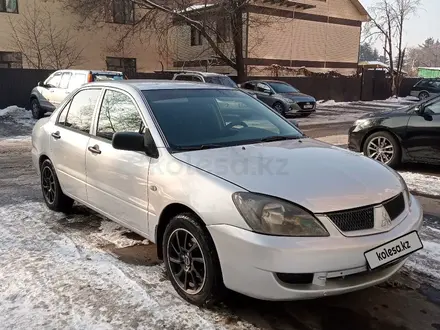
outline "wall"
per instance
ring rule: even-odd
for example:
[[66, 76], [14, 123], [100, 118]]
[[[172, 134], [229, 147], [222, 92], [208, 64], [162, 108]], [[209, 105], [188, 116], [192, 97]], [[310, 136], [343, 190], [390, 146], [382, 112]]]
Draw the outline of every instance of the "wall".
[[[84, 29], [77, 29], [79, 22], [79, 18], [72, 13], [63, 11], [63, 9], [60, 1], [48, 0], [17, 0], [19, 12], [18, 14], [8, 13], [0, 13], [0, 51], [13, 51], [17, 49], [11, 38], [12, 31], [10, 26], [9, 19], [14, 23], [18, 22], [28, 10], [33, 8], [34, 1], [38, 8], [48, 8], [52, 16], [53, 23], [69, 31], [72, 37], [77, 43], [79, 49], [84, 49], [82, 53], [83, 61], [78, 65], [73, 68], [80, 69], [106, 69], [106, 56], [136, 58], [137, 66], [137, 71], [151, 71], [161, 69], [161, 59], [166, 69], [169, 64], [168, 59], [161, 58], [156, 50], [156, 38], [150, 36], [142, 40], [138, 38], [124, 45], [124, 51], [112, 51], [115, 47], [115, 41], [120, 34], [125, 32], [127, 27], [121, 24], [106, 23], [104, 22], [96, 24], [88, 23], [83, 24]], [[23, 68], [30, 67], [23, 58]], [[135, 11], [138, 17], [141, 13], [139, 11]]]

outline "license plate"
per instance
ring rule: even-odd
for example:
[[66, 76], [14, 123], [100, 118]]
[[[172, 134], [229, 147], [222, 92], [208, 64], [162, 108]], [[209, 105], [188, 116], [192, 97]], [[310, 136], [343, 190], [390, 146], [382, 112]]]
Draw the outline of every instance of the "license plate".
[[309, 109], [313, 108], [313, 105], [304, 105], [303, 108], [305, 109]]
[[418, 235], [417, 231], [413, 231], [393, 240], [383, 244], [364, 253], [364, 255], [367, 261], [368, 265], [371, 270], [387, 264], [394, 261], [398, 259], [406, 256], [423, 248], [423, 245]]

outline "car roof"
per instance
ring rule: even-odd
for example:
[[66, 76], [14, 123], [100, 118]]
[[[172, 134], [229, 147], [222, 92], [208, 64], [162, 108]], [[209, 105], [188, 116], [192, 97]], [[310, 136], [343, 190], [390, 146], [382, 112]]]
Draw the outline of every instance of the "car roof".
[[287, 82], [276, 80], [262, 80], [256, 79], [258, 80], [251, 80], [247, 82], [255, 82], [270, 83], [281, 83], [288, 84]]
[[182, 81], [168, 80], [141, 80], [133, 79], [131, 80], [123, 80], [109, 81], [93, 82], [84, 86], [87, 87], [91, 86], [110, 87], [119, 87], [124, 89], [128, 87], [133, 87], [139, 90], [156, 90], [179, 89], [227, 89], [234, 90], [234, 88], [226, 86], [211, 84], [207, 84], [195, 82]]
[[183, 72], [177, 72], [176, 75], [186, 75], [197, 74], [205, 77], [210, 76], [227, 76], [224, 74], [210, 72], [206, 72], [192, 71], [185, 71]]
[[119, 71], [100, 70], [89, 70], [71, 69], [61, 69], [63, 70], [58, 70], [53, 73], [61, 73], [65, 72], [82, 73], [87, 73], [91, 72], [93, 74], [108, 74], [123, 75], [123, 73]]

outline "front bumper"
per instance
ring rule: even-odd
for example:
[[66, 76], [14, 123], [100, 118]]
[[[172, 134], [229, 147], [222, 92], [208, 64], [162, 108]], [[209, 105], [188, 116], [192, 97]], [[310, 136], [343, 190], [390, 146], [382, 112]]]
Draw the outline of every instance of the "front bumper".
[[[213, 225], [208, 227], [218, 252], [224, 283], [227, 288], [255, 298], [267, 300], [289, 300], [308, 299], [344, 293], [361, 289], [381, 283], [398, 271], [406, 260], [401, 260], [387, 267], [368, 272], [364, 252], [412, 231], [420, 229], [423, 217], [423, 212], [417, 200], [412, 196], [413, 206], [405, 219], [390, 231], [368, 236], [348, 237], [343, 236], [315, 237], [279, 237], [260, 234], [228, 225]], [[281, 281], [275, 273], [292, 274], [313, 274], [313, 282], [306, 284], [291, 284]]]
[[355, 130], [357, 126], [353, 126], [349, 129], [348, 136], [348, 149], [352, 151], [358, 152], [362, 152], [362, 142], [364, 139], [367, 132], [364, 130], [356, 131], [355, 133]]

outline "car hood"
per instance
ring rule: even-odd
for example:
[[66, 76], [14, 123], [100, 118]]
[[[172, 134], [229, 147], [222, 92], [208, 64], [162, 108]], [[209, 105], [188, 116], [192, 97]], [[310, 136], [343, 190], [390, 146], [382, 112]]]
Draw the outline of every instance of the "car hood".
[[403, 190], [398, 176], [390, 169], [366, 157], [308, 138], [298, 140], [291, 140], [249, 145], [195, 151], [173, 154], [177, 159], [224, 179], [248, 191], [269, 195], [291, 201], [304, 207], [315, 213], [322, 213], [354, 208], [379, 203], [396, 195]]
[[419, 104], [417, 103], [415, 104], [402, 106], [402, 107], [391, 109], [387, 109], [379, 111], [375, 111], [367, 114], [359, 118], [360, 119], [377, 118], [390, 117], [397, 116], [401, 116], [406, 113], [410, 110], [414, 108]]
[[277, 94], [283, 97], [294, 101], [299, 102], [314, 102], [316, 101], [312, 96], [298, 92], [294, 93], [281, 93]]

